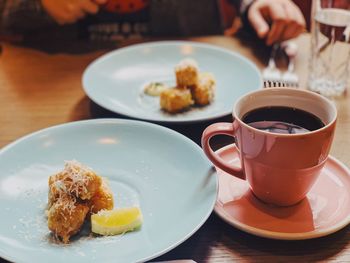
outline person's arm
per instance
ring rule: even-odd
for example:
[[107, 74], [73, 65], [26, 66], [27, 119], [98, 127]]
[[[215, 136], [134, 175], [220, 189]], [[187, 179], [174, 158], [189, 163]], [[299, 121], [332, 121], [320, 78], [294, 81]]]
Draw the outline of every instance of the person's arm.
[[26, 0], [0, 0], [0, 32], [21, 33], [27, 33], [27, 32], [49, 26], [57, 25], [70, 24], [74, 23], [88, 14], [97, 14], [100, 5], [105, 3], [107, 0]]
[[66, 24], [71, 24], [76, 22], [84, 17], [89, 14], [95, 14], [99, 11], [100, 5], [106, 4], [107, 0], [41, 0], [42, 6], [46, 11], [57, 23], [61, 25]]
[[299, 35], [305, 28], [305, 20], [299, 8], [290, 0], [246, 0], [238, 1], [230, 0], [236, 4], [239, 4], [242, 20], [246, 25], [249, 24], [254, 30], [259, 38], [265, 39], [267, 45], [270, 45], [276, 42], [279, 42], [293, 38]]

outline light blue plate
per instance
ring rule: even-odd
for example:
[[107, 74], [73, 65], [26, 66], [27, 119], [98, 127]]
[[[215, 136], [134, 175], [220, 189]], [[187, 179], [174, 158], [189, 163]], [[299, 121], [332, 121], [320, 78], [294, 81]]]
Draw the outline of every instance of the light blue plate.
[[[0, 257], [16, 262], [138, 262], [154, 258], [172, 249], [191, 236], [205, 221], [212, 211], [217, 196], [217, 177], [201, 148], [184, 136], [169, 129], [156, 125], [138, 121], [111, 119], [101, 119], [69, 123], [42, 130], [25, 137], [3, 148], [0, 152]], [[88, 233], [81, 234], [68, 245], [56, 244], [49, 233], [44, 213], [47, 200], [48, 189], [47, 185], [48, 177], [63, 168], [64, 161], [74, 159], [91, 167], [100, 175], [108, 178], [115, 197], [115, 207], [139, 205], [143, 213], [144, 222], [140, 230], [119, 236], [105, 237], [87, 237]]]
[[[235, 100], [244, 94], [262, 87], [261, 75], [256, 66], [246, 58], [229, 50], [211, 45], [184, 41], [163, 41], [136, 45], [120, 49], [109, 53], [101, 57], [88, 66], [83, 76], [83, 86], [87, 95], [96, 103], [105, 108], [116, 113], [139, 119], [161, 122], [194, 122], [210, 120], [230, 114]], [[155, 81], [175, 85], [174, 67], [184, 58], [194, 58], [198, 63], [201, 71], [214, 73], [217, 83], [216, 96], [214, 102], [207, 106], [200, 108], [193, 108], [186, 112], [173, 115], [163, 112], [159, 105], [159, 97], [146, 96], [143, 92], [144, 86], [148, 83]]]

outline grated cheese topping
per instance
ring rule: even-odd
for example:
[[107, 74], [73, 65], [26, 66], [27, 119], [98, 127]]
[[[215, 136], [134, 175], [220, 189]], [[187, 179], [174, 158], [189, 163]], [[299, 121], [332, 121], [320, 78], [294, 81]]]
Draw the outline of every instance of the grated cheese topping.
[[90, 198], [89, 194], [89, 190], [88, 188], [96, 176], [92, 169], [74, 160], [72, 161], [66, 161], [64, 170], [58, 174], [54, 175], [53, 182], [50, 187], [53, 193], [59, 197], [63, 195], [70, 194], [74, 195], [82, 199], [86, 199]]
[[69, 219], [65, 216], [67, 215], [72, 216], [72, 213], [73, 211], [76, 207], [76, 198], [73, 196], [64, 196], [66, 197], [61, 197], [57, 199], [57, 200], [48, 211], [48, 216], [50, 216], [50, 214], [58, 213], [59, 214], [66, 220]]

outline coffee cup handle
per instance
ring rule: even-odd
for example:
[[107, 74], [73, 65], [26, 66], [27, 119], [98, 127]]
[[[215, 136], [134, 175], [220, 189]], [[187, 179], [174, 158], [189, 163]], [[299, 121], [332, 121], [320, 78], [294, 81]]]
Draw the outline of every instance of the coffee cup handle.
[[228, 164], [213, 151], [209, 144], [210, 140], [213, 136], [220, 135], [226, 135], [234, 137], [235, 131], [234, 125], [231, 123], [220, 122], [222, 123], [216, 123], [209, 126], [203, 132], [201, 141], [202, 147], [204, 152], [212, 163], [216, 166], [228, 173], [241, 179], [245, 180], [245, 175], [242, 168], [236, 167]]

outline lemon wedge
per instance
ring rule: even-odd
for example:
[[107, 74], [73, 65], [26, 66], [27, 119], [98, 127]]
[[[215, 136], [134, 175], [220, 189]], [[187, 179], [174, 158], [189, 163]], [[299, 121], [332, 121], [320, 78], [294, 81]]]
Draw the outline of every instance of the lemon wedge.
[[127, 208], [122, 208], [111, 210], [104, 210], [97, 212], [99, 213], [91, 215], [91, 220], [92, 232], [97, 234], [104, 235], [116, 235], [135, 230], [141, 226], [143, 218], [141, 211], [139, 207], [129, 207]]

